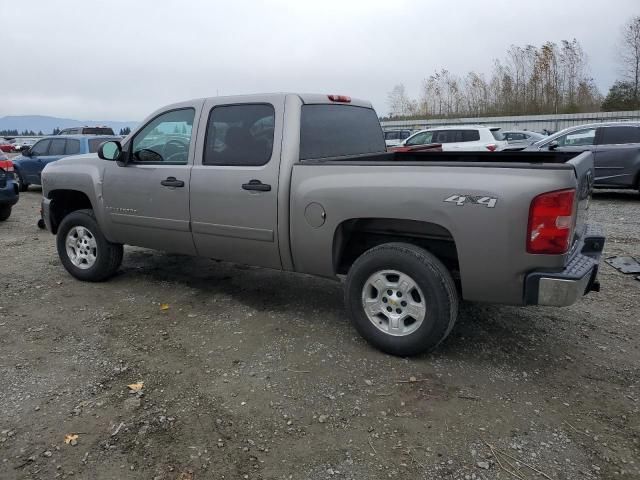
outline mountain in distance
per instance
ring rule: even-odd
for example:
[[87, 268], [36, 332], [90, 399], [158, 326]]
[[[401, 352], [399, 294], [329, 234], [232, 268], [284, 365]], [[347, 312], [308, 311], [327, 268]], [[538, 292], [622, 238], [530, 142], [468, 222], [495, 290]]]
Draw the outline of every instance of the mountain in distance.
[[31, 130], [37, 132], [41, 131], [46, 134], [50, 134], [56, 128], [66, 128], [88, 126], [104, 126], [111, 127], [117, 135], [122, 128], [128, 127], [132, 129], [139, 123], [135, 121], [88, 120], [79, 120], [37, 115], [16, 115], [0, 117], [0, 131], [5, 130], [17, 130], [20, 132], [27, 130]]

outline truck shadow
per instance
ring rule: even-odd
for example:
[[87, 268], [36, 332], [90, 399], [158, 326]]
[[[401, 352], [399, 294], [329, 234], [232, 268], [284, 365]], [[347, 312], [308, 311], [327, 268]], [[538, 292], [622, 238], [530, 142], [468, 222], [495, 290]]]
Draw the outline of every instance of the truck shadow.
[[600, 200], [616, 200], [628, 202], [640, 202], [640, 195], [637, 190], [594, 190], [593, 195], [593, 200], [597, 201]]
[[[259, 312], [287, 316], [294, 316], [302, 322], [313, 322], [327, 339], [334, 335], [353, 337], [358, 336], [349, 322], [344, 308], [342, 284], [332, 280], [259, 268], [236, 265], [199, 258], [135, 249], [127, 252], [121, 277], [141, 276], [143, 282], [175, 284], [194, 289], [189, 301], [205, 306], [216, 296], [225, 296], [235, 303], [242, 304]], [[429, 362], [438, 357], [495, 365], [510, 365], [516, 368], [546, 370], [549, 366], [561, 361], [573, 347], [569, 340], [573, 335], [564, 335], [563, 330], [577, 327], [563, 318], [567, 311], [532, 307], [526, 308], [462, 303], [458, 320], [449, 337], [432, 353], [414, 357], [412, 361]], [[380, 353], [364, 345], [375, 357]], [[357, 351], [362, 352], [363, 344], [358, 344]]]

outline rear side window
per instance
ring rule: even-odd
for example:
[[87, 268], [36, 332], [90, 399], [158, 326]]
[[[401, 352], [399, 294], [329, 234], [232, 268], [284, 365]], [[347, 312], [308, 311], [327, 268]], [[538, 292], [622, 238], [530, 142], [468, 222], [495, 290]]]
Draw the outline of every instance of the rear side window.
[[478, 130], [438, 130], [433, 132], [433, 143], [457, 143], [479, 141], [480, 139], [480, 135]]
[[269, 162], [272, 154], [274, 140], [275, 110], [271, 104], [243, 104], [239, 105], [218, 106], [213, 108], [210, 113], [207, 128], [203, 165], [262, 166]]
[[79, 154], [80, 152], [80, 144], [79, 140], [71, 139], [67, 139], [66, 142], [65, 155], [72, 155]]
[[66, 139], [52, 139], [49, 148], [49, 150], [48, 154], [53, 156], [54, 155], [64, 155], [66, 143]]
[[605, 145], [627, 144], [634, 143], [640, 143], [640, 128], [632, 126], [621, 126], [617, 127], [602, 127], [602, 136], [598, 143]]
[[[493, 136], [496, 141], [501, 141], [505, 140], [505, 136], [498, 130], [493, 130], [492, 128], [491, 132]], [[524, 139], [524, 135], [520, 134], [516, 134], [521, 136], [522, 137], [518, 139]]]
[[386, 148], [382, 131], [375, 111], [370, 108], [346, 105], [318, 104], [318, 105], [302, 105], [300, 140], [300, 159], [303, 160], [385, 152]]

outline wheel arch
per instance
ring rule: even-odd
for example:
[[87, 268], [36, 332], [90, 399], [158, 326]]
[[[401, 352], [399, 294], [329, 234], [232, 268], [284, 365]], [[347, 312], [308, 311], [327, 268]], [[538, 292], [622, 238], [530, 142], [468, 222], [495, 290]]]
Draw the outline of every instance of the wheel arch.
[[450, 230], [437, 223], [413, 220], [371, 217], [347, 219], [338, 224], [334, 232], [333, 241], [333, 265], [335, 274], [346, 274], [353, 263], [364, 252], [380, 244], [394, 242], [406, 242], [423, 248], [438, 258], [447, 267], [458, 284], [459, 272], [458, 253], [455, 240]]
[[86, 193], [79, 190], [67, 189], [51, 190], [46, 197], [51, 201], [50, 210], [51, 232], [56, 235], [58, 227], [66, 215], [74, 211], [85, 209], [90, 209], [95, 211], [94, 206], [90, 198]]

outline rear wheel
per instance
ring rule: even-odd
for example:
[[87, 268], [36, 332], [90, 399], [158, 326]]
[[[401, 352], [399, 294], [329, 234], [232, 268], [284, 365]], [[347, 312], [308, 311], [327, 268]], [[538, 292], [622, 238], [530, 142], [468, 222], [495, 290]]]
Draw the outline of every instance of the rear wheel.
[[446, 267], [434, 256], [420, 247], [403, 243], [388, 243], [373, 248], [359, 257], [349, 271], [345, 289], [345, 302], [351, 319], [356, 329], [369, 343], [387, 353], [405, 356], [418, 354], [434, 349], [447, 337], [455, 322], [458, 311], [458, 295], [452, 278]]
[[56, 241], [59, 256], [64, 266], [69, 273], [80, 280], [95, 282], [106, 280], [116, 272], [121, 263], [123, 255], [123, 249], [122, 245], [112, 243], [107, 240], [101, 232], [92, 210], [77, 210], [64, 217], [58, 229]]
[[0, 209], [0, 221], [4, 221], [8, 219], [10, 216], [12, 211], [12, 207], [10, 206], [1, 206]]

